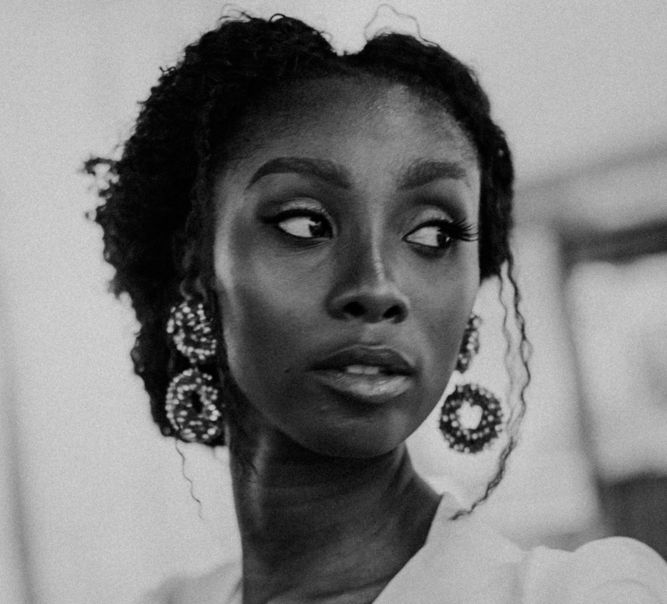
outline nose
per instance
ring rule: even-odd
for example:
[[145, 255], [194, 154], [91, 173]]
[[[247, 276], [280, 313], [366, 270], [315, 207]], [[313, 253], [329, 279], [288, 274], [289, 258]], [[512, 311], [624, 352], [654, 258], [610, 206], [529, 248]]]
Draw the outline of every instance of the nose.
[[354, 320], [370, 323], [388, 322], [397, 323], [403, 322], [409, 314], [409, 302], [387, 270], [385, 264], [379, 256], [371, 253], [365, 257], [356, 255], [348, 260], [342, 278], [334, 289], [327, 303], [329, 314], [337, 319]]

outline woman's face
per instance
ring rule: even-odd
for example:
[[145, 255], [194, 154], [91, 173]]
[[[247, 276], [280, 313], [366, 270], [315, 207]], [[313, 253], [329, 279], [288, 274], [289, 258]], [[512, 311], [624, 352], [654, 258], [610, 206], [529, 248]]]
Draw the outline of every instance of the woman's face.
[[230, 371], [263, 424], [316, 453], [348, 457], [369, 457], [389, 452], [405, 440], [427, 416], [446, 388], [479, 284], [477, 229], [480, 176], [472, 146], [445, 110], [402, 87], [369, 77], [364, 80], [332, 78], [301, 83], [274, 95], [249, 118], [230, 159], [216, 177], [215, 273]]

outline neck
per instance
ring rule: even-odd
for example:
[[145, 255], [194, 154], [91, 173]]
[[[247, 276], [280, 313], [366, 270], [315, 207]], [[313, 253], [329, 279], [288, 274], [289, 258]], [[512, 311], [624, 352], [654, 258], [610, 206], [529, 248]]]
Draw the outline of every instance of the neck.
[[368, 459], [350, 459], [322, 456], [302, 448], [282, 434], [268, 431], [233, 448], [231, 461], [234, 493], [243, 551], [244, 603], [265, 602], [280, 596], [304, 602], [371, 602], [387, 583], [423, 545], [440, 499], [415, 472], [404, 444], [384, 455]]

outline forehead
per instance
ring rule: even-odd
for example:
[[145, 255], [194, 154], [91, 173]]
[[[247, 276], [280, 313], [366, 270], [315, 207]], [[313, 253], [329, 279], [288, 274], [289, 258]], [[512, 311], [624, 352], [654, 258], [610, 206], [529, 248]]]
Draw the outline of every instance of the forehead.
[[353, 165], [367, 165], [372, 161], [402, 163], [418, 157], [459, 161], [474, 169], [477, 163], [475, 150], [469, 139], [443, 106], [436, 101], [414, 92], [404, 85], [394, 83], [372, 76], [355, 76], [292, 82], [272, 91], [250, 107], [239, 125], [238, 133], [227, 146], [225, 167], [232, 170], [239, 161], [264, 158], [273, 155], [313, 155]]

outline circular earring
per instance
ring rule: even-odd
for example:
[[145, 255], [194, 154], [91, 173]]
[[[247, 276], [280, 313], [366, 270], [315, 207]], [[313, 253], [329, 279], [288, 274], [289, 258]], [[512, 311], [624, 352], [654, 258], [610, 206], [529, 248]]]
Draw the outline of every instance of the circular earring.
[[[503, 415], [501, 403], [490, 391], [476, 384], [468, 383], [457, 385], [452, 393], [447, 396], [441, 408], [439, 424], [439, 428], [449, 446], [458, 452], [475, 453], [482, 451], [497, 437], [502, 430]], [[456, 370], [462, 374], [466, 371], [480, 348], [479, 331], [481, 320], [479, 316], [473, 313], [468, 320], [457, 359]]]
[[496, 397], [486, 389], [474, 384], [456, 385], [454, 392], [447, 397], [441, 409], [439, 427], [445, 439], [451, 448], [459, 452], [474, 453], [480, 452], [494, 440], [502, 430], [502, 411], [500, 403]]
[[224, 425], [222, 421], [223, 410], [219, 388], [211, 375], [197, 366], [214, 359], [218, 346], [212, 322], [207, 315], [203, 303], [185, 300], [170, 309], [166, 330], [178, 352], [187, 358], [191, 366], [175, 376], [170, 382], [166, 392], [165, 405], [166, 415], [171, 425], [182, 439], [188, 442], [210, 443], [220, 437], [224, 431]]
[[171, 337], [177, 350], [193, 364], [202, 363], [214, 356], [217, 349], [217, 341], [213, 334], [213, 328], [212, 323], [206, 315], [203, 303], [199, 302], [193, 304], [186, 300], [171, 308], [166, 330]]

